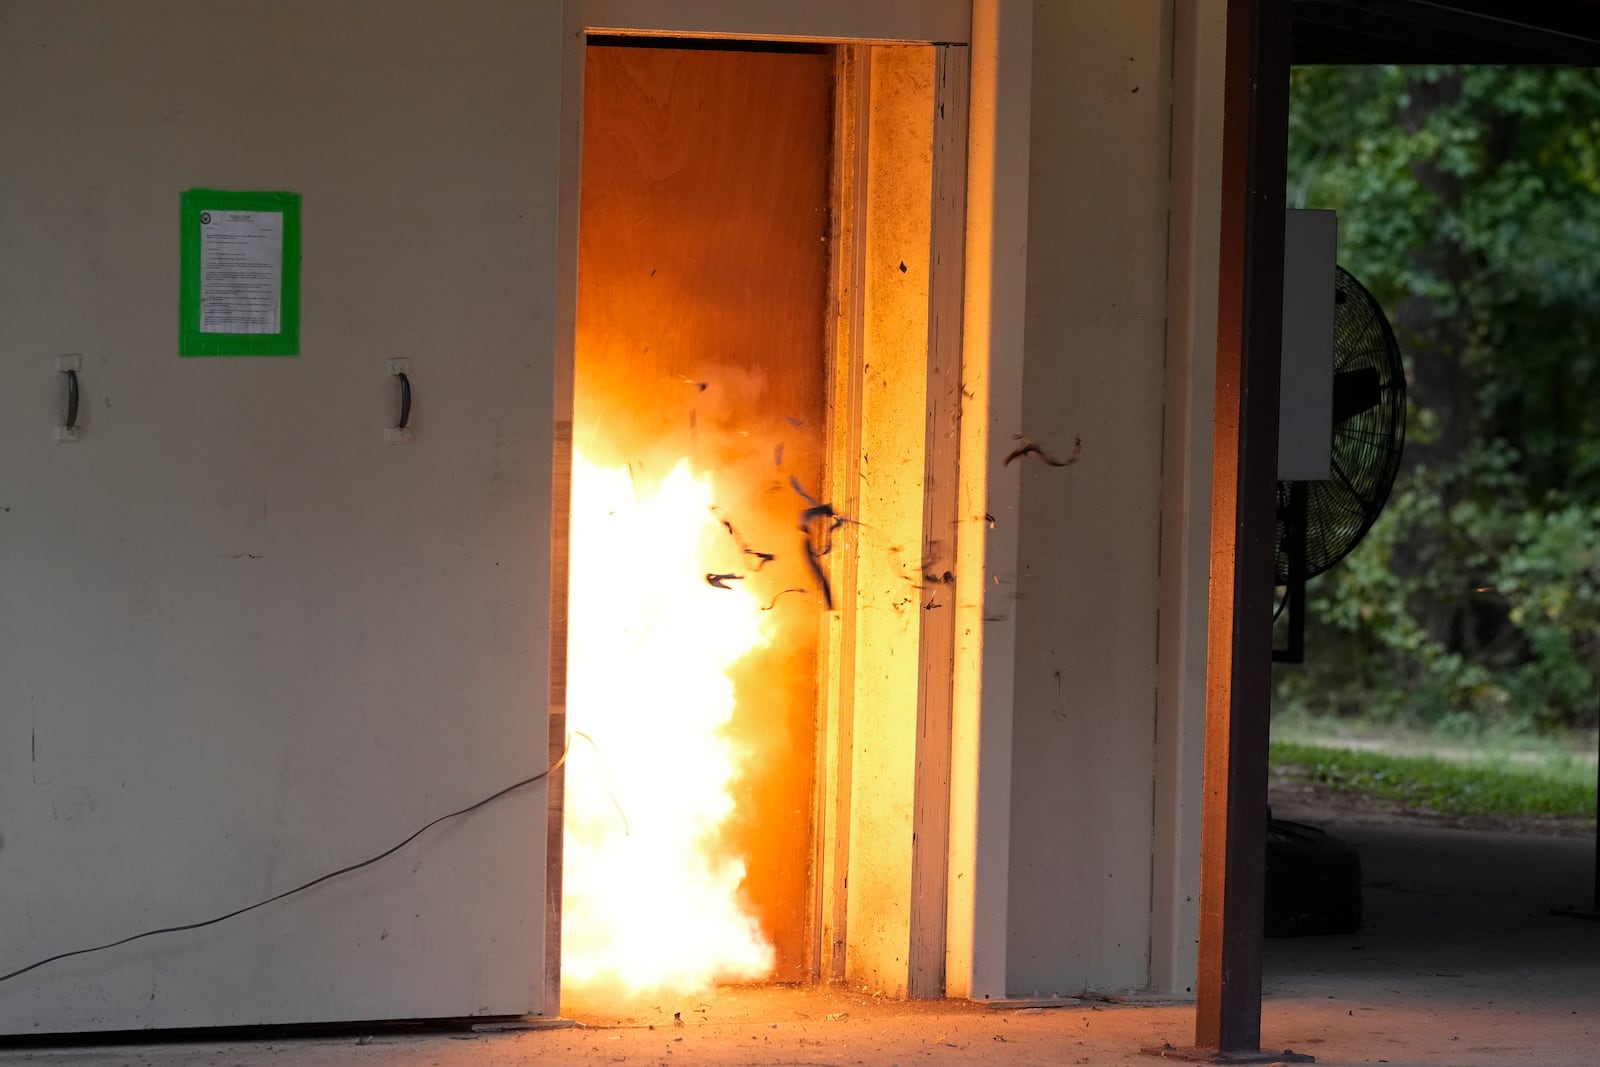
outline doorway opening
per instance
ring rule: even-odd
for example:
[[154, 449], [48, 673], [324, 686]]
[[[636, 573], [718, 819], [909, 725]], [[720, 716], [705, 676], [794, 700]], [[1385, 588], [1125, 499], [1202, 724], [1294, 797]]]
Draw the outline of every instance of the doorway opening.
[[798, 982], [864, 976], [886, 991], [942, 993], [948, 773], [959, 361], [962, 124], [939, 125], [945, 113], [964, 115], [964, 67], [933, 46], [856, 46], [592, 37], [586, 48], [579, 221], [568, 588], [564, 827], [561, 843], [561, 994], [582, 1004], [747, 982]]
[[821, 513], [802, 524], [802, 513], [824, 494], [834, 56], [825, 47], [752, 47], [598, 39], [587, 47], [581, 200], [569, 617], [568, 731], [563, 953], [563, 986], [631, 993], [728, 981], [808, 979], [819, 648], [830, 593], [823, 583], [831, 528]]

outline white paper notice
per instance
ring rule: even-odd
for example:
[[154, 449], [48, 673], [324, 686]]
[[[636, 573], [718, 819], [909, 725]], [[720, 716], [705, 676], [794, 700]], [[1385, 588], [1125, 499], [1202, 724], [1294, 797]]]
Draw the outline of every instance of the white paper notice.
[[200, 333], [275, 334], [280, 332], [283, 244], [283, 212], [273, 211], [241, 211], [211, 210], [200, 214]]

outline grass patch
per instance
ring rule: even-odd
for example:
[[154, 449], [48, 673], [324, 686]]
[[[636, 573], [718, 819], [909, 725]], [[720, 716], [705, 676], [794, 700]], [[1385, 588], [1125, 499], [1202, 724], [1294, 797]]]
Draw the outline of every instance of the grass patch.
[[1376, 796], [1405, 806], [1424, 807], [1448, 815], [1533, 816], [1596, 818], [1597, 807], [1595, 770], [1579, 762], [1569, 762], [1530, 767], [1496, 761], [1446, 760], [1430, 756], [1347, 750], [1295, 742], [1272, 742], [1269, 761], [1274, 772], [1303, 773], [1333, 788]]

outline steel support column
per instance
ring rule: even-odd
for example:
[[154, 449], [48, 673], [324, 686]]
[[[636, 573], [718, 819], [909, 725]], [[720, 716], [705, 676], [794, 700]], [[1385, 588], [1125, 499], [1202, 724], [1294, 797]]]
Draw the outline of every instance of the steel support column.
[[1260, 1042], [1268, 726], [1271, 671], [1271, 620], [1287, 137], [1290, 24], [1288, 0], [1228, 0], [1224, 104], [1224, 140], [1211, 551], [1196, 1047], [1226, 1054], [1255, 1052]]

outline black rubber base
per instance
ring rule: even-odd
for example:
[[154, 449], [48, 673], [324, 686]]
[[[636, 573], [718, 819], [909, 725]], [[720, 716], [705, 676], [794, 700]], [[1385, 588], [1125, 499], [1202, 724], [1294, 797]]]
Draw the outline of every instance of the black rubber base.
[[1265, 937], [1284, 937], [1358, 933], [1361, 927], [1362, 897], [1360, 856], [1352, 846], [1318, 828], [1286, 820], [1269, 818], [1265, 855], [1266, 872], [1264, 927]]

